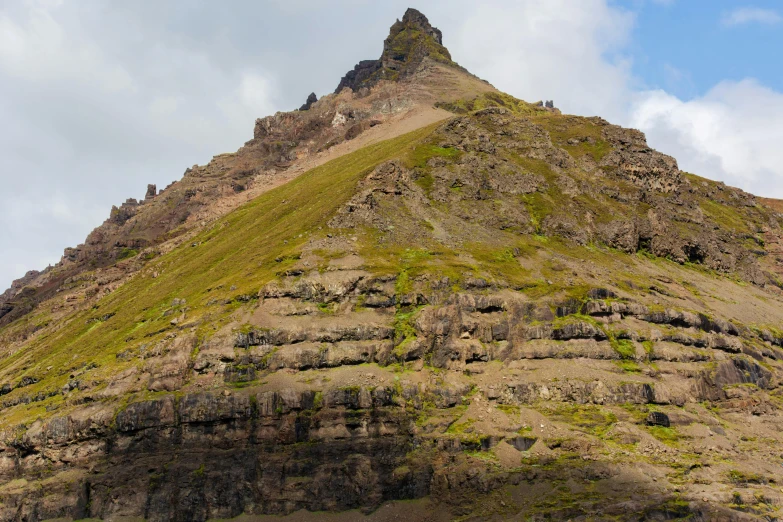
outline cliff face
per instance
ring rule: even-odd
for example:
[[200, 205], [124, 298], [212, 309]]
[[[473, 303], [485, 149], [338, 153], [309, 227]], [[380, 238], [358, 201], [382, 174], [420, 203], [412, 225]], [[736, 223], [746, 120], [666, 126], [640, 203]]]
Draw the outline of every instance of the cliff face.
[[[675, 159], [650, 149], [642, 133], [511, 98], [431, 54], [442, 37], [419, 12], [411, 10], [393, 26], [377, 69], [401, 73], [307, 103], [306, 109], [257, 119], [253, 137], [237, 153], [216, 156], [209, 165], [189, 169], [180, 183], [119, 207], [78, 252], [47, 272], [30, 274], [2, 298], [11, 311], [0, 330], [0, 519], [207, 520], [324, 510], [353, 521], [358, 508], [374, 517], [497, 519], [756, 520], [778, 517], [783, 363], [783, 215], [774, 203], [679, 170]], [[118, 237], [138, 253], [111, 260]], [[172, 229], [167, 207], [189, 215]], [[135, 244], [131, 230], [150, 234], [150, 245]], [[100, 252], [101, 267], [90, 267], [91, 252]]]
[[[359, 394], [348, 391], [320, 395], [288, 389], [257, 394], [235, 393], [202, 393], [134, 403], [113, 418], [112, 412], [98, 406], [88, 407], [79, 414], [47, 423], [34, 435], [31, 431], [18, 446], [46, 450], [46, 459], [26, 460], [23, 475], [30, 477], [41, 474], [57, 477], [43, 489], [6, 488], [2, 512], [3, 520], [40, 520], [60, 517], [89, 518], [142, 517], [149, 520], [203, 520], [214, 517], [225, 518], [241, 515], [251, 504], [268, 513], [283, 513], [302, 508], [314, 510], [345, 510], [360, 506], [374, 506], [388, 498], [420, 497], [428, 493], [431, 475], [428, 464], [413, 462], [406, 455], [413, 449], [404, 418], [392, 406], [392, 391]], [[406, 461], [412, 466], [409, 472], [395, 475], [394, 469]], [[15, 476], [20, 471], [8, 469], [9, 459], [5, 458], [3, 476]], [[338, 433], [362, 432], [356, 437], [332, 439]], [[318, 439], [331, 441], [327, 444], [313, 443]], [[373, 407], [372, 416], [364, 412]]]
[[[118, 359], [146, 361], [116, 374], [104, 389], [89, 380], [89, 370], [70, 380], [65, 396], [76, 407], [6, 434], [0, 465], [3, 520], [37, 520], [61, 517], [114, 519], [125, 516], [157, 520], [201, 520], [246, 514], [286, 514], [300, 509], [340, 511], [361, 507], [372, 510], [388, 500], [430, 497], [444, 509], [468, 514], [482, 505], [474, 499], [506, 487], [520, 490], [517, 504], [496, 505], [495, 513], [549, 514], [557, 518], [597, 513], [644, 517], [663, 509], [682, 515], [729, 516], [720, 499], [735, 475], [760, 482], [778, 480], [779, 470], [764, 460], [776, 458], [775, 445], [746, 448], [740, 462], [735, 444], [754, 433], [773, 438], [781, 425], [777, 397], [782, 338], [771, 336], [765, 345], [742, 325], [672, 308], [660, 310], [596, 287], [581, 298], [532, 298], [503, 289], [497, 281], [466, 280], [459, 292], [441, 279], [415, 278], [407, 293], [400, 293], [400, 277], [370, 275], [345, 264], [323, 275], [288, 276], [265, 287], [250, 322], [202, 344], [186, 328], [149, 352], [117, 354]], [[554, 484], [564, 480], [592, 483], [591, 492], [570, 489], [579, 506], [564, 505], [553, 491], [544, 500], [524, 493], [534, 484]], [[677, 503], [675, 494], [652, 481], [673, 480], [682, 493], [703, 495], [691, 506]], [[661, 473], [685, 465], [691, 474], [664, 479]], [[145, 389], [189, 391], [145, 396]], [[105, 400], [112, 395], [131, 398], [128, 405]], [[671, 294], [676, 285], [657, 282]]]

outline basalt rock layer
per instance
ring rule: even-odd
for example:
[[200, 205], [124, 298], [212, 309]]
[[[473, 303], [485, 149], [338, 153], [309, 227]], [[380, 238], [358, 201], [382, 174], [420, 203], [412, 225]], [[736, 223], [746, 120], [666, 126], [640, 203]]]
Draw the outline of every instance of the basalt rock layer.
[[420, 13], [411, 10], [393, 27], [382, 60], [368, 69], [400, 72], [314, 100], [301, 110], [257, 119], [253, 137], [235, 154], [219, 155], [160, 193], [150, 187], [144, 202], [128, 201], [59, 265], [19, 280], [0, 300], [0, 519], [206, 520], [277, 515], [308, 521], [308, 512], [329, 511], [335, 519], [398, 517], [479, 520], [769, 520], [779, 516], [783, 431], [783, 217], [779, 204], [680, 170], [675, 159], [650, 148], [641, 132], [513, 99], [431, 53], [442, 37]]

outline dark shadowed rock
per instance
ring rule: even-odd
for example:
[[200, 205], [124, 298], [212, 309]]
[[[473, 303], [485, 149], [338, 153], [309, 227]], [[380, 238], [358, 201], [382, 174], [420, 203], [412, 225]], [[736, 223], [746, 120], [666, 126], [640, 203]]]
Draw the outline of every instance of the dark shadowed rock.
[[670, 427], [670, 421], [669, 417], [665, 414], [660, 412], [651, 412], [648, 416], [646, 420], [647, 425], [654, 426]]
[[300, 107], [299, 111], [304, 111], [309, 110], [312, 105], [318, 101], [318, 99], [315, 93], [311, 93], [307, 98], [306, 102]]
[[154, 198], [157, 194], [157, 189], [155, 184], [148, 184], [147, 189], [146, 195], [145, 196], [145, 200], [148, 200]]

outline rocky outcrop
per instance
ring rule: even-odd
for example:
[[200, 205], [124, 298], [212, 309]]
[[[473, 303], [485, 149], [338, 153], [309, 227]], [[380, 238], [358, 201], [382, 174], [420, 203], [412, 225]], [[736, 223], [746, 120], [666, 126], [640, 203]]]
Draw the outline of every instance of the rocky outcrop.
[[157, 189], [156, 185], [152, 184], [148, 184], [147, 189], [147, 191], [145, 197], [145, 201], [149, 200], [157, 196]]
[[318, 101], [318, 99], [315, 93], [311, 93], [307, 98], [306, 102], [299, 109], [300, 111], [304, 111], [309, 110], [312, 105]]
[[682, 176], [675, 159], [650, 148], [643, 133], [635, 129], [625, 129], [611, 125], [605, 125], [603, 134], [608, 143], [613, 145], [614, 150], [602, 158], [599, 165], [603, 168], [618, 175], [645, 190], [667, 193], [677, 190], [682, 182]]
[[371, 80], [377, 77], [377, 73], [382, 69], [382, 64], [380, 60], [362, 60], [352, 70], [348, 71], [340, 81], [335, 91], [337, 93], [342, 92], [342, 90], [347, 88], [353, 91], [358, 91], [360, 87], [371, 85]]
[[381, 59], [362, 61], [344, 76], [334, 92], [339, 93], [346, 88], [356, 91], [370, 88], [381, 80], [392, 80], [397, 81], [411, 76], [426, 57], [441, 63], [452, 64], [450, 53], [442, 44], [442, 32], [431, 25], [426, 17], [419, 11], [409, 8], [401, 20], [397, 20], [392, 26], [389, 35], [385, 41]]
[[[428, 493], [432, 470], [424, 463], [407, 458], [412, 448], [409, 419], [389, 409], [394, 391], [334, 390], [322, 394], [284, 390], [251, 394], [188, 394], [177, 400], [172, 396], [128, 405], [113, 418], [110, 412], [94, 408], [37, 425], [3, 454], [0, 475], [6, 481], [42, 470], [42, 454], [49, 463], [47, 475], [71, 477], [70, 487], [42, 492], [24, 488], [4, 496], [1, 519], [37, 520], [61, 517], [109, 519], [128, 516], [154, 520], [200, 520], [235, 517], [244, 513], [281, 514], [299, 510], [344, 510], [360, 507], [373, 508], [386, 499], [418, 498]], [[407, 473], [394, 472], [405, 465]]]
[[14, 281], [11, 286], [0, 297], [0, 326], [7, 324], [21, 317], [26, 314], [34, 308], [37, 301], [37, 290], [30, 286], [41, 274], [39, 271], [33, 270], [27, 272], [23, 277]]
[[115, 206], [112, 207], [109, 219], [111, 223], [120, 226], [124, 225], [129, 220], [137, 213], [140, 204], [136, 199], [130, 198], [118, 208]]
[[[767, 255], [760, 244], [749, 248], [748, 235], [722, 229], [719, 216], [706, 215], [700, 205], [709, 205], [710, 200], [687, 185], [674, 160], [647, 147], [643, 133], [606, 124], [603, 120], [570, 118], [574, 126], [583, 128], [586, 138], [559, 139], [563, 127], [551, 125], [550, 118], [519, 115], [504, 107], [491, 107], [451, 120], [436, 133], [439, 152], [411, 172], [399, 167], [382, 166], [362, 183], [362, 189], [344, 209], [345, 215], [332, 220], [331, 226], [346, 229], [365, 224], [384, 231], [403, 225], [378, 210], [389, 204], [407, 208], [406, 212], [417, 212], [433, 203], [450, 206], [450, 220], [460, 219], [464, 226], [450, 229], [454, 241], [475, 224], [494, 230], [512, 230], [524, 234], [536, 233], [561, 238], [583, 246], [597, 240], [628, 253], [643, 252], [684, 264], [691, 263], [738, 276], [759, 286], [778, 279], [763, 271], [760, 259]], [[733, 199], [727, 205], [726, 213], [743, 212], [748, 206]], [[581, 168], [604, 180], [600, 187], [579, 173]], [[602, 151], [599, 163], [594, 162], [597, 146]], [[431, 219], [448, 220], [432, 213]], [[496, 205], [502, 205], [503, 212], [495, 211]], [[586, 221], [576, 216], [589, 216]]]

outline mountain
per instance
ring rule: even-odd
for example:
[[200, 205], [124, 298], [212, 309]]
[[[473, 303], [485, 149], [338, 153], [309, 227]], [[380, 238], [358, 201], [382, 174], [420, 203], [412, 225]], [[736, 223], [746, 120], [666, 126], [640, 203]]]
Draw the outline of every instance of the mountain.
[[419, 12], [410, 8], [391, 28], [380, 59], [361, 62], [343, 77], [335, 93], [307, 100], [300, 110], [256, 119], [253, 137], [233, 154], [220, 154], [160, 192], [150, 186], [144, 201], [128, 200], [55, 266], [16, 281], [0, 300], [0, 520], [206, 520], [211, 519], [274, 520], [390, 520], [405, 517], [415, 520], [772, 520], [779, 516], [783, 427], [783, 205], [680, 170], [675, 159], [650, 148], [641, 132], [509, 97], [460, 67], [444, 46], [442, 34]]

